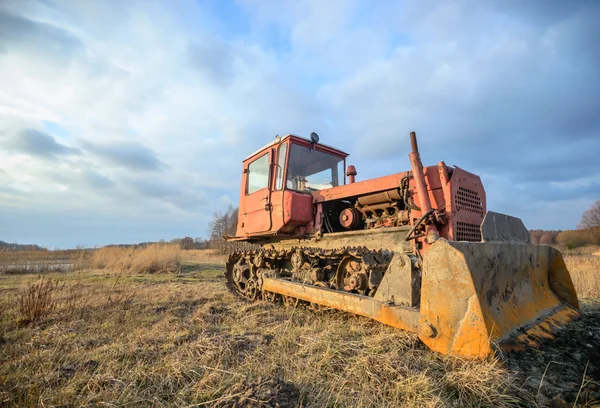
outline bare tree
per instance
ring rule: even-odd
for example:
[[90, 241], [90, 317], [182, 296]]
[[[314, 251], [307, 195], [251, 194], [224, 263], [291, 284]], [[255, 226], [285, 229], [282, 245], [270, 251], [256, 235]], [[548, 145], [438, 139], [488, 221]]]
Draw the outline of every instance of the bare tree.
[[214, 213], [209, 225], [211, 233], [210, 240], [210, 246], [223, 252], [227, 252], [228, 246], [227, 242], [223, 236], [234, 236], [236, 232], [237, 227], [238, 209], [230, 205], [226, 212], [217, 211]]
[[578, 224], [578, 229], [583, 229], [587, 228], [600, 227], [600, 200], [597, 200], [592, 204], [591, 208], [584, 212], [581, 219], [579, 226]]
[[189, 250], [194, 248], [194, 242], [193, 238], [189, 237], [185, 237], [180, 240], [179, 244], [182, 250]]

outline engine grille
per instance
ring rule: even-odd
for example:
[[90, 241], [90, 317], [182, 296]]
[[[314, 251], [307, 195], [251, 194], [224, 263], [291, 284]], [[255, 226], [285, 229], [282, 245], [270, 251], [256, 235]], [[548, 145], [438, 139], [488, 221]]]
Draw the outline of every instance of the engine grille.
[[470, 189], [460, 186], [456, 194], [455, 199], [456, 207], [457, 211], [463, 210], [468, 211], [474, 213], [483, 215], [483, 206], [482, 201], [478, 193]]
[[481, 235], [480, 226], [476, 224], [467, 223], [458, 221], [456, 224], [456, 240], [458, 241], [481, 242]]

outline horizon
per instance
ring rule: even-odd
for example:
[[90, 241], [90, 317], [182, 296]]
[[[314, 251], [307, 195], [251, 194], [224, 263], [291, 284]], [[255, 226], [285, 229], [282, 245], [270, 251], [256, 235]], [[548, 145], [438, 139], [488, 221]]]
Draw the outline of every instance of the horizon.
[[359, 181], [409, 170], [409, 131], [416, 131], [424, 166], [444, 161], [480, 176], [486, 191], [488, 209], [521, 218], [528, 230], [574, 230], [585, 212], [600, 196], [600, 49], [594, 42], [600, 35], [600, 2], [465, 3], [330, 1], [285, 2], [249, 0], [90, 2], [50, 1], [7, 1], [0, 9], [0, 241], [53, 248], [89, 247], [209, 236], [208, 225], [214, 212], [238, 205], [242, 159], [280, 135], [291, 133], [306, 137], [315, 130], [323, 143], [351, 153], [347, 162], [357, 168]]

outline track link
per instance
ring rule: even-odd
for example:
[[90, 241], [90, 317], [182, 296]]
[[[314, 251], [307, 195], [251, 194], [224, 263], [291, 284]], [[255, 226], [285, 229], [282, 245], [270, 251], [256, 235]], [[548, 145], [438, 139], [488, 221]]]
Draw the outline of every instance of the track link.
[[263, 300], [273, 302], [282, 302], [287, 305], [296, 305], [300, 303], [298, 299], [283, 297], [277, 294], [262, 291], [262, 280], [266, 277], [299, 282], [309, 285], [369, 296], [373, 296], [393, 256], [393, 252], [385, 250], [371, 250], [364, 247], [346, 247], [338, 249], [324, 249], [309, 247], [296, 247], [289, 249], [276, 250], [270, 249], [261, 249], [246, 251], [237, 251], [230, 254], [227, 260], [225, 274], [227, 287], [236, 295], [251, 300]]

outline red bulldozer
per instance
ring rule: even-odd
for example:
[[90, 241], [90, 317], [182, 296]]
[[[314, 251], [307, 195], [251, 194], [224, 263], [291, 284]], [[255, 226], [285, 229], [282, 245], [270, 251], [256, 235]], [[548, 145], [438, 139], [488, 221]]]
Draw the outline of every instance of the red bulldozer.
[[531, 245], [528, 232], [520, 219], [487, 210], [485, 192], [480, 177], [456, 166], [452, 167], [442, 162], [424, 167], [421, 162], [415, 132], [411, 133], [410, 170], [358, 182], [355, 167], [346, 165], [347, 153], [321, 143], [314, 132], [309, 139], [293, 135], [278, 137], [243, 161], [237, 234], [226, 239], [256, 244], [256, 249], [232, 252], [226, 264], [227, 285], [235, 293], [248, 299], [293, 304], [303, 302], [341, 310], [374, 319], [391, 326], [418, 333], [420, 339], [433, 351], [468, 357], [485, 357], [498, 348], [515, 350], [538, 345], [544, 340], [553, 338], [557, 330], [579, 315], [578, 298], [560, 252], [547, 245]]

